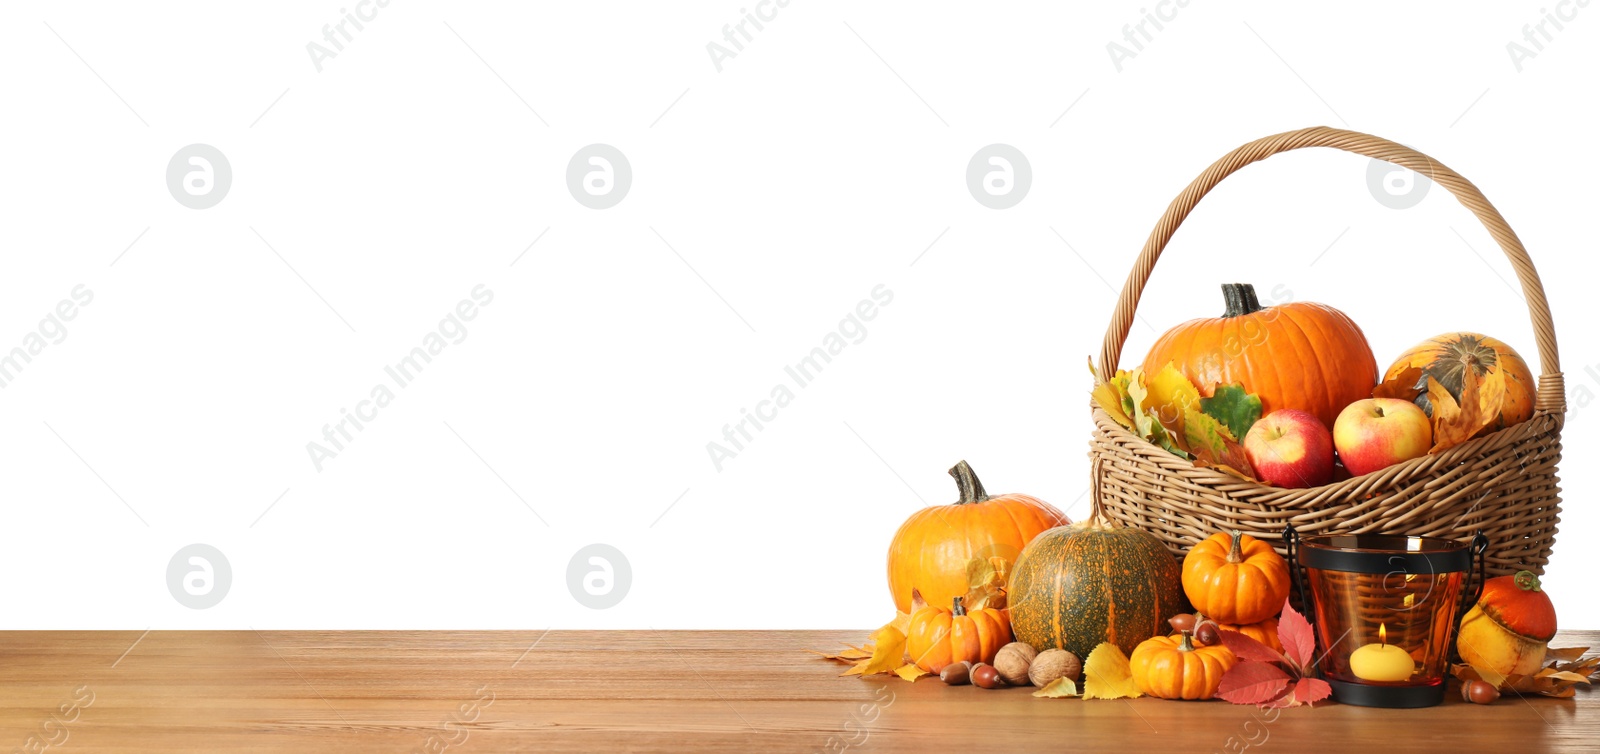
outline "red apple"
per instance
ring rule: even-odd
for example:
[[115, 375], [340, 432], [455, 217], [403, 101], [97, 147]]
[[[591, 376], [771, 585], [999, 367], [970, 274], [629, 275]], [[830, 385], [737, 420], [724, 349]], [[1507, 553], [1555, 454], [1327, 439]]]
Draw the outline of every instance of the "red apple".
[[1243, 448], [1258, 478], [1270, 485], [1289, 488], [1313, 487], [1327, 484], [1331, 479], [1334, 467], [1334, 453], [1333, 438], [1326, 426], [1312, 413], [1295, 409], [1279, 409], [1256, 421], [1243, 440]]
[[1425, 455], [1433, 444], [1430, 420], [1421, 408], [1408, 401], [1390, 398], [1372, 398], [1355, 402], [1346, 407], [1335, 420], [1333, 439], [1341, 460], [1353, 476], [1361, 476], [1397, 463]]

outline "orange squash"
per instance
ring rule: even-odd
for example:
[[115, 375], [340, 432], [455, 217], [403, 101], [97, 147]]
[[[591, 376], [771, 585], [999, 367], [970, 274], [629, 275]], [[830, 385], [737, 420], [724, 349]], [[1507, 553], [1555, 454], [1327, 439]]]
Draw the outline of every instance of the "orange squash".
[[1459, 401], [1462, 390], [1465, 371], [1470, 368], [1480, 380], [1494, 370], [1503, 374], [1505, 385], [1504, 399], [1499, 417], [1478, 434], [1485, 434], [1517, 424], [1532, 417], [1537, 388], [1535, 378], [1527, 364], [1517, 352], [1504, 342], [1482, 334], [1469, 332], [1452, 332], [1433, 337], [1407, 350], [1386, 370], [1385, 382], [1412, 367], [1423, 369], [1421, 381], [1415, 387], [1417, 404], [1431, 415], [1432, 411], [1426, 396], [1427, 377], [1432, 376]]
[[923, 603], [920, 593], [913, 589], [914, 609], [910, 616], [906, 647], [907, 654], [917, 666], [931, 673], [937, 673], [949, 664], [962, 661], [992, 663], [1001, 648], [1012, 641], [1009, 621], [1003, 611], [992, 608], [984, 608], [969, 613], [964, 609], [961, 597], [952, 598], [952, 608], [946, 609]]
[[1525, 570], [1517, 573], [1488, 579], [1478, 601], [1463, 618], [1456, 641], [1462, 660], [1475, 667], [1493, 670], [1504, 675], [1516, 674], [1529, 675], [1539, 672], [1544, 663], [1549, 642], [1557, 631], [1556, 611], [1550, 598], [1543, 590], [1537, 575]]
[[1193, 643], [1190, 633], [1186, 631], [1179, 636], [1160, 636], [1149, 639], [1138, 645], [1130, 658], [1130, 668], [1136, 685], [1142, 693], [1164, 699], [1200, 700], [1212, 698], [1219, 687], [1223, 676], [1238, 661], [1233, 652], [1223, 646], [1198, 646]]
[[1153, 344], [1142, 365], [1145, 375], [1157, 374], [1169, 361], [1198, 387], [1203, 396], [1211, 397], [1218, 385], [1239, 384], [1262, 399], [1262, 416], [1284, 408], [1300, 409], [1316, 415], [1326, 426], [1332, 427], [1340, 411], [1352, 402], [1369, 397], [1377, 381], [1377, 364], [1363, 332], [1347, 315], [1332, 307], [1312, 302], [1294, 302], [1262, 308], [1252, 286], [1245, 284], [1224, 284], [1226, 311], [1222, 317], [1195, 319], [1170, 329]]
[[948, 472], [956, 479], [960, 497], [955, 504], [926, 507], [909, 516], [896, 533], [889, 547], [887, 567], [889, 587], [898, 611], [911, 612], [913, 588], [919, 591], [933, 605], [950, 605], [953, 598], [969, 592], [968, 565], [977, 559], [1001, 559], [1008, 570], [1026, 545], [1040, 532], [1071, 522], [1063, 513], [1042, 500], [1023, 494], [988, 495], [967, 461], [962, 461]]
[[1289, 573], [1286, 561], [1268, 543], [1236, 531], [1231, 534], [1218, 533], [1196, 544], [1185, 557], [1182, 570], [1182, 582], [1185, 593], [1196, 610], [1221, 624], [1252, 624], [1273, 617], [1281, 611], [1289, 592]]

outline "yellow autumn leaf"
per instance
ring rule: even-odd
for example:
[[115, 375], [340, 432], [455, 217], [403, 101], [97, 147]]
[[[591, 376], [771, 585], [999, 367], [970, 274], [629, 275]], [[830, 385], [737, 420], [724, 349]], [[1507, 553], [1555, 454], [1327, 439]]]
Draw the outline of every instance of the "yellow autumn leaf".
[[1146, 386], [1149, 392], [1142, 407], [1163, 425], [1170, 432], [1177, 434], [1182, 432], [1184, 411], [1199, 411], [1199, 390], [1170, 360], [1163, 368], [1153, 375], [1146, 375]]
[[1033, 692], [1032, 696], [1040, 698], [1064, 698], [1075, 697], [1079, 695], [1076, 683], [1070, 677], [1060, 677], [1050, 682], [1043, 687]]
[[835, 653], [831, 653], [815, 650], [806, 649], [807, 652], [818, 655], [828, 660], [843, 661], [853, 663], [860, 660], [870, 658], [872, 652], [863, 650], [853, 647], [848, 647], [845, 649]]
[[1130, 412], [1135, 425], [1135, 432], [1148, 439], [1153, 437], [1163, 428], [1145, 408], [1148, 403], [1148, 388], [1146, 384], [1142, 369], [1135, 369], [1125, 391], [1131, 402]]
[[1116, 422], [1129, 430], [1135, 430], [1135, 425], [1127, 409], [1127, 387], [1131, 379], [1127, 371], [1119, 371], [1111, 381], [1098, 384], [1093, 390], [1091, 394], [1096, 404]]
[[1083, 663], [1084, 686], [1083, 699], [1103, 699], [1136, 698], [1142, 696], [1132, 677], [1130, 663], [1126, 655], [1114, 644], [1104, 642], [1095, 647]]
[[[896, 617], [890, 622], [883, 627], [886, 628], [891, 627], [896, 629], [901, 634], [906, 636], [909, 632], [910, 613], [898, 611]], [[870, 651], [871, 643], [862, 647]]]
[[967, 563], [966, 570], [969, 588], [963, 600], [963, 607], [970, 612], [986, 608], [1003, 609], [1007, 606], [1006, 588], [1011, 563], [1006, 557], [994, 556], [974, 558]]
[[905, 634], [892, 625], [886, 625], [873, 634], [874, 650], [870, 658], [863, 661], [842, 675], [870, 675], [892, 672], [904, 664], [906, 638]]
[[908, 663], [898, 668], [894, 671], [896, 675], [909, 682], [913, 682], [920, 677], [930, 673], [913, 664]]

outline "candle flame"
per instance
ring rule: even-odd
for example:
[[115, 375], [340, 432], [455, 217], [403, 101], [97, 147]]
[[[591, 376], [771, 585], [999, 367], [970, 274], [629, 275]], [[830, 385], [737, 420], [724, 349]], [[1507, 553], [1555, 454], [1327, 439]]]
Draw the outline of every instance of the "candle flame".
[[1386, 624], [1380, 624], [1380, 628], [1379, 633], [1380, 644], [1386, 644]]

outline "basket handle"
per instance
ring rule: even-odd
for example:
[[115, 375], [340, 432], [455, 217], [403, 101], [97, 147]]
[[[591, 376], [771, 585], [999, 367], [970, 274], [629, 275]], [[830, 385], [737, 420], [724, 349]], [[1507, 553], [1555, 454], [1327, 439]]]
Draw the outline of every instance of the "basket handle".
[[1308, 147], [1331, 147], [1400, 165], [1427, 176], [1450, 191], [1458, 201], [1473, 213], [1499, 245], [1516, 271], [1526, 298], [1540, 356], [1541, 367], [1535, 411], [1561, 413], [1565, 412], [1565, 395], [1553, 323], [1540, 277], [1519, 238], [1502, 216], [1471, 182], [1427, 155], [1391, 141], [1363, 133], [1326, 127], [1313, 127], [1265, 137], [1239, 147], [1212, 164], [1174, 199], [1153, 229], [1122, 290], [1105, 338], [1097, 370], [1101, 382], [1112, 379], [1146, 282], [1167, 243], [1201, 198], [1226, 177], [1250, 164], [1275, 154]]

